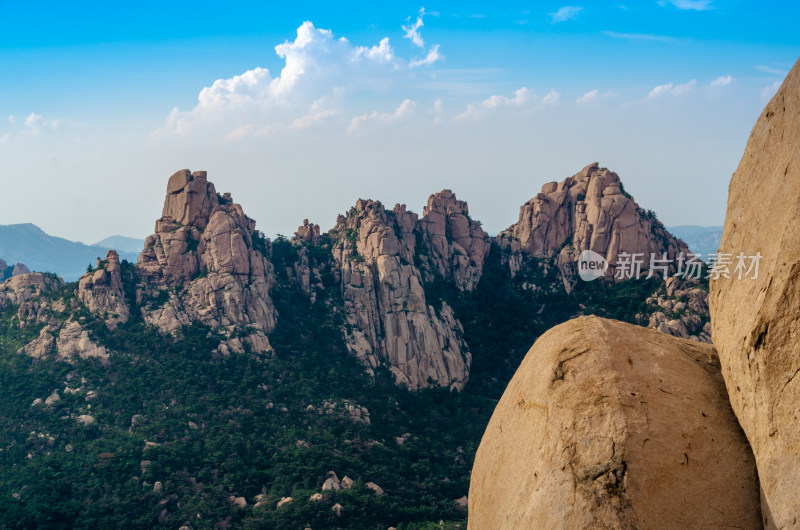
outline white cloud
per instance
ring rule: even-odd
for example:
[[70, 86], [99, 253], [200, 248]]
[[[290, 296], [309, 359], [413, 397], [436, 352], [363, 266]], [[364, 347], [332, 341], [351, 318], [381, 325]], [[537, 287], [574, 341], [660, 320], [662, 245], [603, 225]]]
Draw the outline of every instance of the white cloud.
[[782, 81], [775, 81], [775, 82], [765, 87], [761, 91], [760, 96], [762, 100], [767, 101], [771, 99], [775, 94], [781, 85]]
[[59, 127], [60, 123], [59, 121], [54, 119], [50, 120], [45, 120], [40, 114], [32, 113], [26, 117], [24, 121], [25, 131], [36, 134], [43, 130], [55, 130]]
[[710, 83], [711, 86], [726, 86], [728, 85], [732, 82], [733, 78], [729, 75], [725, 75], [727, 76], [721, 76], [717, 78]]
[[551, 89], [549, 93], [542, 99], [542, 103], [547, 106], [557, 106], [560, 101], [560, 94], [553, 89]]
[[668, 83], [663, 85], [659, 85], [653, 88], [648, 94], [647, 98], [656, 98], [661, 96], [667, 93], [672, 90], [674, 86], [673, 83]]
[[425, 10], [424, 7], [419, 10], [419, 14], [416, 20], [413, 24], [403, 25], [401, 26], [405, 33], [404, 37], [410, 40], [416, 47], [424, 47], [424, 42], [420, 32], [419, 31], [424, 25], [423, 18], [425, 14]]
[[672, 95], [679, 95], [685, 93], [689, 91], [696, 86], [697, 82], [693, 79], [687, 83], [683, 84], [676, 85], [671, 91]]
[[374, 111], [371, 113], [357, 116], [352, 119], [348, 128], [348, 132], [354, 131], [368, 122], [376, 122], [386, 124], [391, 124], [399, 121], [407, 117], [412, 113], [416, 106], [415, 102], [409, 99], [405, 99], [392, 113], [381, 113]]
[[661, 0], [657, 3], [662, 6], [671, 5], [680, 10], [690, 10], [701, 11], [715, 8], [712, 6], [713, 0]]
[[513, 97], [498, 95], [494, 95], [478, 103], [468, 104], [465, 111], [453, 118], [457, 120], [479, 117], [485, 115], [489, 112], [505, 108], [530, 109], [557, 106], [560, 101], [560, 94], [553, 89], [544, 97], [540, 98], [531, 90], [526, 87], [522, 87], [514, 92]]
[[671, 95], [679, 95], [688, 92], [696, 86], [696, 80], [692, 80], [684, 84], [680, 84], [676, 85], [672, 83], [665, 84], [656, 86], [648, 93], [647, 97], [651, 99], [660, 97], [668, 94]]
[[441, 125], [443, 122], [443, 103], [441, 98], [437, 98], [434, 103], [433, 113], [434, 117], [433, 124], [435, 126]]
[[439, 52], [439, 44], [432, 46], [427, 55], [424, 59], [412, 60], [409, 64], [410, 68], [414, 68], [422, 66], [428, 66], [444, 58]]
[[11, 124], [15, 124], [16, 122], [16, 120], [14, 116], [13, 115], [9, 115], [8, 118], [8, 122]]
[[614, 38], [638, 41], [649, 41], [672, 42], [676, 39], [672, 38], [672, 37], [654, 34], [636, 33], [627, 33], [612, 31], [603, 31], [602, 34], [606, 36]]
[[576, 103], [581, 104], [587, 103], [593, 101], [597, 99], [599, 95], [599, 89], [593, 89], [576, 99]]
[[784, 69], [776, 68], [770, 66], [764, 65], [756, 65], [755, 68], [760, 71], [773, 75], [784, 77], [788, 74], [788, 69]]
[[297, 130], [307, 128], [325, 121], [340, 114], [340, 110], [333, 108], [326, 108], [325, 100], [321, 99], [313, 103], [308, 113], [293, 120], [289, 127]]
[[557, 23], [566, 21], [575, 18], [578, 14], [583, 8], [578, 6], [564, 6], [554, 12], [547, 15], [551, 18], [551, 23]]
[[336, 38], [330, 30], [317, 28], [308, 20], [298, 27], [295, 41], [287, 41], [275, 47], [275, 52], [285, 62], [279, 74], [274, 77], [267, 68], [256, 67], [236, 76], [218, 80], [199, 92], [197, 103], [191, 110], [172, 109], [163, 128], [153, 133], [151, 139], [155, 140], [168, 135], [210, 135], [234, 141], [248, 137], [273, 133], [283, 130], [301, 129], [334, 120], [339, 115], [346, 114], [347, 102], [354, 100], [354, 95], [366, 93], [385, 93], [411, 79], [411, 69], [430, 65], [443, 59], [438, 43], [432, 46], [424, 58], [409, 60], [397, 57], [387, 37], [374, 46], [354, 46], [345, 38]]

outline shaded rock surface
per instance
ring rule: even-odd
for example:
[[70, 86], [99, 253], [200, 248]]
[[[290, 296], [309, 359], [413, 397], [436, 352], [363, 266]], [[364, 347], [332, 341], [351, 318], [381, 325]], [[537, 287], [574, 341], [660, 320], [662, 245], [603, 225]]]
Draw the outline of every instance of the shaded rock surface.
[[499, 402], [477, 452], [469, 492], [469, 528], [685, 528], [760, 528], [758, 484], [753, 455], [730, 407], [714, 349], [709, 345], [683, 340], [622, 322], [583, 316], [548, 330], [531, 348]]
[[761, 255], [758, 277], [740, 279], [734, 274], [711, 281], [710, 302], [713, 341], [719, 352], [725, 379], [733, 408], [753, 448], [758, 466], [765, 526], [772, 528], [798, 528], [800, 524], [800, 412], [800, 356], [798, 309], [800, 305], [800, 211], [797, 207], [800, 196], [800, 66], [798, 62], [754, 125], [741, 161], [730, 182], [727, 212], [720, 248], [720, 253]]

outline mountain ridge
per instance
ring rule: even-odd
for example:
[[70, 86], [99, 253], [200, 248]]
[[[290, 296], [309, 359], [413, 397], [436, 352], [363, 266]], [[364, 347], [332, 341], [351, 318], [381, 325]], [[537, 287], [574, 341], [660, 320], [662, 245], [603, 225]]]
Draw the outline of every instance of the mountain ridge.
[[[0, 225], [0, 254], [5, 260], [25, 263], [30, 270], [55, 273], [70, 281], [75, 281], [86, 271], [87, 265], [93, 264], [99, 256], [104, 256], [108, 248], [89, 245], [50, 235], [33, 223], [21, 223], [23, 224]], [[121, 251], [119, 256], [130, 261], [135, 261], [139, 254]]]

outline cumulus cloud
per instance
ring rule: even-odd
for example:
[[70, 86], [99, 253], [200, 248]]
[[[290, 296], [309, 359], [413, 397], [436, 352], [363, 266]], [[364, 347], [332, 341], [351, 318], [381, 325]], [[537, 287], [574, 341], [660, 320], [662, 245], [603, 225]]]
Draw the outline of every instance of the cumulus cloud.
[[564, 6], [554, 12], [547, 15], [551, 18], [551, 23], [557, 23], [566, 21], [575, 18], [583, 8], [578, 6]]
[[721, 76], [717, 78], [710, 83], [711, 86], [726, 86], [728, 85], [732, 82], [733, 78], [729, 75], [725, 75], [727, 76]]
[[587, 103], [593, 101], [597, 99], [599, 95], [599, 89], [594, 89], [581, 96], [576, 99], [576, 103], [581, 104]]
[[468, 104], [465, 111], [455, 116], [456, 120], [479, 117], [504, 108], [531, 109], [556, 106], [560, 101], [560, 94], [553, 89], [548, 94], [541, 98], [537, 96], [535, 92], [526, 87], [522, 87], [514, 92], [512, 97], [501, 95], [494, 95], [478, 103]]
[[689, 10], [702, 11], [712, 9], [713, 0], [661, 0], [657, 3], [662, 6], [671, 5], [680, 10]]
[[676, 85], [671, 92], [674, 95], [679, 95], [685, 93], [689, 91], [696, 86], [697, 83], [696, 80], [692, 80], [687, 83]]
[[[424, 41], [419, 30], [424, 26], [423, 18], [425, 14], [425, 10], [423, 6], [420, 10], [415, 22], [404, 25], [401, 26], [405, 33], [404, 37], [410, 40], [416, 47], [424, 47]], [[409, 21], [410, 23], [410, 16]]]
[[653, 88], [648, 94], [647, 98], [656, 98], [670, 92], [674, 87], [673, 83], [666, 83], [668, 84], [659, 85]]
[[297, 30], [296, 39], [275, 46], [275, 52], [285, 63], [278, 75], [273, 75], [267, 68], [256, 67], [236, 76], [218, 80], [200, 91], [196, 106], [189, 110], [174, 109], [167, 118], [165, 126], [154, 133], [153, 140], [167, 135], [212, 134], [233, 141], [252, 136], [267, 134], [282, 130], [301, 129], [333, 120], [345, 112], [346, 103], [355, 94], [369, 92], [384, 93], [408, 78], [412, 69], [431, 65], [443, 59], [438, 44], [432, 46], [424, 58], [410, 60], [399, 58], [386, 37], [373, 46], [355, 46], [344, 37], [336, 38], [330, 30], [318, 28], [310, 21], [305, 21]]
[[10, 124], [14, 124], [16, 123], [16, 119], [13, 115], [9, 115], [8, 117], [8, 121]]
[[25, 131], [36, 134], [44, 130], [55, 130], [59, 127], [60, 121], [53, 119], [49, 120], [43, 119], [42, 115], [36, 113], [32, 113], [26, 117], [24, 121]]
[[688, 92], [696, 86], [696, 80], [692, 80], [684, 84], [680, 84], [676, 85], [670, 82], [666, 84], [656, 86], [649, 92], [647, 97], [651, 99], [658, 98], [665, 95], [679, 95]]
[[368, 122], [374, 122], [388, 124], [397, 122], [407, 117], [412, 113], [416, 106], [415, 102], [409, 99], [405, 99], [392, 113], [381, 113], [374, 111], [371, 113], [357, 116], [352, 119], [348, 128], [348, 132], [354, 131]]

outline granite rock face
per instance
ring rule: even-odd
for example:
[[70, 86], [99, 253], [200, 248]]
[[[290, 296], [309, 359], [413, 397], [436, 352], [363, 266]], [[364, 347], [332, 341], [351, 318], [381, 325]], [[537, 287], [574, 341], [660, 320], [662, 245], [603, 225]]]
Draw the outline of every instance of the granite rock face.
[[[142, 305], [144, 319], [166, 332], [172, 332], [182, 325], [197, 321], [228, 332], [229, 339], [219, 348], [223, 353], [244, 351], [244, 345], [261, 354], [270, 350], [266, 334], [274, 329], [276, 314], [269, 292], [274, 282], [269, 243], [255, 228], [255, 222], [245, 215], [240, 205], [233, 202], [229, 194], [219, 195], [203, 170], [194, 173], [184, 170], [174, 174], [169, 181], [161, 219], [156, 222], [155, 233], [146, 239], [145, 248], [139, 257], [136, 267], [141, 280], [137, 292], [137, 302]], [[234, 335], [234, 331], [248, 329], [244, 337]]]
[[[713, 341], [719, 353], [733, 408], [753, 448], [758, 466], [765, 526], [769, 528], [800, 528], [800, 390], [800, 319], [800, 211], [797, 207], [800, 196], [800, 61], [793, 68], [754, 126], [741, 161], [730, 182], [726, 218], [719, 252], [733, 257], [730, 273], [710, 282], [710, 304]], [[757, 278], [746, 274], [740, 279], [734, 267], [740, 253], [746, 256], [761, 256]]]
[[540, 193], [520, 207], [519, 221], [497, 236], [498, 243], [509, 253], [508, 260], [513, 274], [521, 267], [525, 256], [555, 258], [566, 280], [575, 277], [577, 260], [582, 251], [591, 250], [601, 255], [609, 262], [606, 278], [614, 277], [618, 267], [620, 254], [642, 254], [642, 271], [647, 272], [652, 259], [668, 259], [673, 264], [681, 252], [688, 256], [689, 251], [685, 243], [673, 237], [653, 215], [639, 207], [630, 195], [625, 192], [617, 174], [594, 163], [559, 183], [551, 182], [544, 185]]
[[434, 384], [459, 388], [467, 381], [471, 357], [461, 337], [462, 327], [444, 301], [437, 309], [426, 301], [421, 273], [414, 265], [418, 216], [399, 204], [388, 212], [379, 201], [359, 200], [346, 216], [340, 216], [332, 233], [337, 242], [333, 248], [334, 263], [340, 275], [347, 327], [345, 338], [348, 349], [367, 367], [373, 368], [386, 363], [399, 381], [414, 389]]
[[490, 250], [490, 240], [477, 221], [472, 220], [469, 215], [467, 202], [458, 200], [452, 190], [444, 190], [429, 197], [427, 205], [423, 210], [423, 217], [418, 221], [416, 230], [421, 236], [421, 243], [426, 250], [419, 255], [429, 280], [436, 276], [452, 282], [462, 291], [473, 291], [482, 277], [484, 261]]
[[637, 326], [595, 317], [581, 317], [550, 329], [535, 342], [498, 403], [477, 452], [469, 492], [469, 529], [559, 528], [760, 528], [759, 496], [754, 457], [730, 406], [713, 346], [680, 339]]
[[98, 259], [96, 270], [82, 276], [79, 281], [78, 292], [78, 298], [91, 312], [99, 315], [103, 318], [110, 329], [114, 329], [118, 324], [126, 322], [130, 316], [130, 309], [126, 300], [122, 282], [120, 261], [117, 252], [113, 250], [108, 250], [105, 260]]

